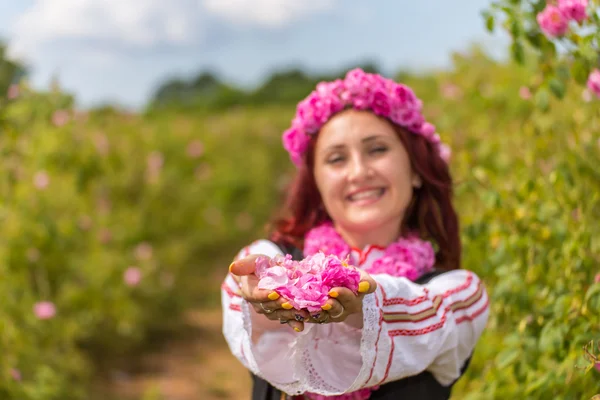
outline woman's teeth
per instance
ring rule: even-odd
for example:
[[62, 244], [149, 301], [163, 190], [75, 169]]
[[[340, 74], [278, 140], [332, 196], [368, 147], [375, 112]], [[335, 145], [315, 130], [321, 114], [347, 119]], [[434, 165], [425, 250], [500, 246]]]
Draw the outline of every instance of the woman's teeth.
[[383, 194], [384, 190], [382, 187], [381, 189], [377, 189], [366, 191], [360, 192], [350, 196], [349, 199], [350, 201], [354, 201], [368, 199], [380, 197]]

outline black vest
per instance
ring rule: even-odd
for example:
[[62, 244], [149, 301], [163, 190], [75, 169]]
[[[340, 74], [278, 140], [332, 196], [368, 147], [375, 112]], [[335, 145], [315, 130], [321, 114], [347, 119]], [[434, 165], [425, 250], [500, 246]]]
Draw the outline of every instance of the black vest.
[[[417, 375], [386, 383], [380, 386], [378, 390], [372, 392], [370, 400], [449, 400], [452, 386], [442, 386], [433, 376], [430, 372], [425, 371]], [[284, 398], [281, 391], [272, 386], [266, 381], [252, 374], [253, 384], [252, 400], [280, 400]], [[280, 243], [280, 247], [284, 253], [291, 254], [294, 260], [301, 260], [303, 257], [301, 250], [294, 247], [283, 246]], [[415, 281], [415, 283], [422, 284], [429, 282], [432, 278], [445, 272], [442, 270], [435, 270], [424, 275]], [[471, 357], [469, 357], [461, 369], [461, 376], [467, 370]]]

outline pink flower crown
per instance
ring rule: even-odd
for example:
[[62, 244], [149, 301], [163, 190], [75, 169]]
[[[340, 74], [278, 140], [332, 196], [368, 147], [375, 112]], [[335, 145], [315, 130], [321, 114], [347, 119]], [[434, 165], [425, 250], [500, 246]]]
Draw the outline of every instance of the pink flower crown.
[[292, 122], [292, 126], [283, 133], [283, 146], [288, 152], [293, 163], [297, 166], [302, 165], [302, 158], [308, 147], [310, 136], [316, 134], [319, 130], [334, 114], [350, 107], [359, 110], [369, 109], [377, 115], [385, 117], [400, 126], [417, 135], [421, 135], [436, 146], [439, 154], [447, 162], [450, 155], [450, 148], [442, 142], [434, 127], [431, 123], [426, 122], [422, 114], [422, 102], [408, 86], [393, 81], [377, 74], [366, 73], [359, 67], [348, 72], [343, 80], [339, 79], [331, 82], [320, 82], [307, 98], [298, 103], [296, 114]]

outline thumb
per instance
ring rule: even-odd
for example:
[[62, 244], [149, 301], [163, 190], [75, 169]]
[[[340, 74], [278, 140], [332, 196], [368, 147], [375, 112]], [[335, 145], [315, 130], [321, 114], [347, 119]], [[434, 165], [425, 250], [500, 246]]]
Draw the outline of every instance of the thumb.
[[359, 293], [364, 295], [372, 293], [376, 291], [377, 287], [377, 283], [368, 273], [364, 271], [359, 269], [360, 274], [361, 276], [359, 286], [359, 290], [358, 288]]
[[242, 276], [249, 275], [255, 272], [256, 266], [256, 259], [260, 257], [267, 257], [260, 254], [253, 254], [248, 256], [234, 261], [229, 267], [229, 272], [233, 274], [238, 276]]

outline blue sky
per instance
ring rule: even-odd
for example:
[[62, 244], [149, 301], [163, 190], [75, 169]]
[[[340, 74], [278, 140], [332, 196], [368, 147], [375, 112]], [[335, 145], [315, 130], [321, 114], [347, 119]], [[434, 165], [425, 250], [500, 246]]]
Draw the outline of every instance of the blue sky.
[[10, 53], [26, 61], [31, 68], [34, 86], [45, 87], [55, 74], [65, 89], [75, 94], [82, 107], [109, 101], [132, 109], [142, 106], [161, 81], [172, 76], [192, 76], [207, 68], [215, 71], [228, 81], [246, 87], [256, 85], [275, 69], [294, 65], [317, 71], [329, 71], [365, 60], [376, 61], [388, 74], [405, 67], [416, 71], [449, 66], [450, 52], [463, 50], [475, 42], [482, 43], [496, 55], [503, 54], [507, 40], [500, 35], [492, 36], [486, 34], [480, 12], [491, 0], [462, 0], [458, 2], [439, 0], [406, 1], [399, 0], [172, 0], [0, 0], [0, 36], [8, 42]]

